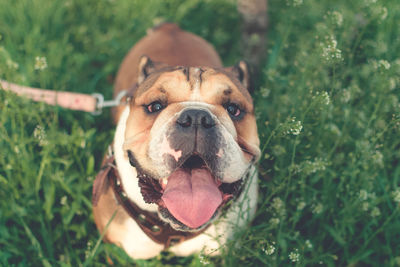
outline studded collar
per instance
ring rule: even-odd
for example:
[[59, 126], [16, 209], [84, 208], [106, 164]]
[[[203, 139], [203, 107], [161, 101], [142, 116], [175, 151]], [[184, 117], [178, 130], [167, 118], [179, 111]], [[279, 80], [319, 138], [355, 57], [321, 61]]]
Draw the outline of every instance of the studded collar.
[[204, 232], [208, 227], [205, 228], [197, 232], [188, 232], [178, 231], [174, 229], [168, 224], [160, 219], [157, 213], [147, 211], [142, 209], [129, 199], [124, 191], [120, 176], [115, 164], [115, 159], [111, 152], [104, 160], [102, 168], [96, 177], [93, 186], [93, 191], [92, 202], [93, 206], [97, 205], [105, 186], [111, 186], [119, 206], [120, 204], [129, 215], [138, 225], [148, 237], [158, 244], [163, 244], [165, 250], [172, 246], [193, 238]]

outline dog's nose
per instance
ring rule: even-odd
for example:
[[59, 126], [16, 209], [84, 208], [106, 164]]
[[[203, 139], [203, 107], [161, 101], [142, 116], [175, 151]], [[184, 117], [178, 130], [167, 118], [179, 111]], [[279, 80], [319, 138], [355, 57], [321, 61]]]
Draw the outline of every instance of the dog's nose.
[[189, 109], [182, 112], [182, 113], [178, 118], [176, 122], [180, 126], [184, 128], [195, 127], [193, 126], [201, 127], [207, 129], [211, 128], [215, 126], [215, 122], [210, 113], [204, 110], [196, 109]]

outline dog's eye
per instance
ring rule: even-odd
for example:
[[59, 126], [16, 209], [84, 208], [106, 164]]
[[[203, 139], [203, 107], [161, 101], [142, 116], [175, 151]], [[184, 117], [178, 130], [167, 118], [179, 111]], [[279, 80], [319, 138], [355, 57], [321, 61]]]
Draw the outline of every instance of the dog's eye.
[[164, 107], [159, 101], [156, 101], [146, 106], [145, 107], [146, 111], [149, 113], [153, 113], [161, 111]]
[[230, 115], [237, 118], [238, 117], [242, 114], [242, 113], [239, 107], [237, 107], [239, 106], [233, 103], [231, 103], [226, 106], [226, 109]]

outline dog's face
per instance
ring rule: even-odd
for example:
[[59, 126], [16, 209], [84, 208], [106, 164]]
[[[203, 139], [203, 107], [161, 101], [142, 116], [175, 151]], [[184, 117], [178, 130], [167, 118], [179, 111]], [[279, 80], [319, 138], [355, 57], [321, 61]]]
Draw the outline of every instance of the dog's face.
[[123, 149], [129, 162], [137, 169], [143, 198], [148, 203], [156, 203], [159, 207], [159, 215], [175, 229], [189, 231], [201, 229], [216, 217], [228, 201], [239, 193], [251, 165], [258, 159], [260, 152], [252, 100], [247, 88], [249, 83], [247, 68], [244, 62], [240, 62], [237, 66], [225, 69], [173, 67], [159, 66], [146, 57], [142, 57], [139, 66], [138, 84], [134, 95], [130, 101], [130, 112], [126, 123]]

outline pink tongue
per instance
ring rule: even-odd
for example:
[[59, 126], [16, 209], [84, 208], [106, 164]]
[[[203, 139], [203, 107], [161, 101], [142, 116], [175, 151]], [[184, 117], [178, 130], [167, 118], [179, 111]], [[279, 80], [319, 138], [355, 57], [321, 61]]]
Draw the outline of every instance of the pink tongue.
[[204, 169], [193, 169], [190, 173], [180, 170], [175, 171], [168, 179], [168, 183], [163, 194], [162, 199], [170, 213], [178, 220], [184, 224], [192, 228], [196, 228], [204, 224], [211, 218], [222, 201], [222, 196], [209, 171]]

